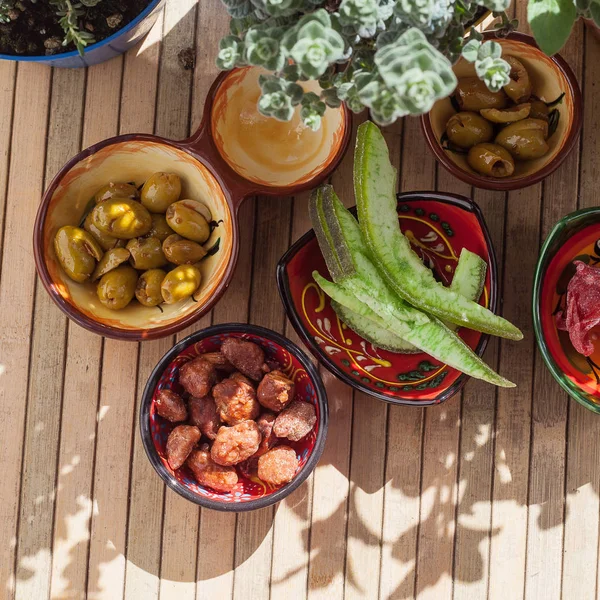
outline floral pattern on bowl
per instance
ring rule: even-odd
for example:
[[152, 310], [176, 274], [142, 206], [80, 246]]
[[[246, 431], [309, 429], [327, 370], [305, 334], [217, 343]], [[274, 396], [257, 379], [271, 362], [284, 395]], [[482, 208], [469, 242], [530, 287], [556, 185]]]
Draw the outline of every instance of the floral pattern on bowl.
[[[337, 316], [330, 304], [329, 299], [314, 282], [311, 272], [316, 269], [325, 277], [331, 278], [312, 229], [300, 239], [280, 260], [277, 274], [279, 290], [288, 315], [297, 332], [312, 352], [333, 374], [356, 389], [391, 403], [423, 406], [443, 402], [459, 391], [468, 380], [467, 376], [424, 353], [410, 354], [397, 354], [376, 348], [347, 327]], [[480, 303], [495, 311], [497, 295], [496, 260], [488, 230], [479, 208], [469, 199], [451, 194], [432, 192], [412, 192], [398, 195], [398, 214], [401, 228], [425, 264], [434, 270], [436, 277], [446, 285], [450, 284], [462, 247], [483, 256], [489, 266]], [[463, 340], [481, 356], [489, 336], [463, 328], [458, 331]]]
[[[157, 472], [170, 487], [188, 499], [203, 506], [220, 510], [249, 510], [273, 504], [289, 494], [306, 479], [318, 461], [323, 449], [327, 426], [327, 403], [323, 386], [316, 370], [310, 361], [288, 340], [271, 331], [252, 326], [231, 324], [213, 327], [193, 334], [178, 344], [163, 357], [152, 374], [145, 388], [140, 415], [140, 425], [146, 453]], [[174, 471], [169, 465], [166, 456], [166, 444], [169, 434], [176, 425], [159, 416], [155, 408], [155, 402], [158, 392], [164, 388], [180, 393], [184, 392], [178, 382], [178, 372], [182, 365], [203, 353], [218, 351], [224, 340], [229, 337], [235, 337], [253, 342], [261, 346], [268, 361], [273, 361], [279, 364], [283, 373], [295, 383], [295, 398], [315, 405], [317, 421], [312, 431], [304, 438], [296, 442], [284, 441], [296, 451], [299, 463], [295, 478], [288, 484], [275, 488], [266, 484], [256, 477], [249, 478], [238, 472], [239, 482], [231, 493], [221, 493], [198, 484], [190, 470], [185, 466]]]
[[[571, 343], [568, 332], [557, 329], [555, 315], [561, 310], [565, 309], [567, 285], [575, 271], [574, 261], [578, 260], [594, 266], [600, 266], [600, 208], [579, 210], [564, 217], [553, 229], [543, 246], [536, 270], [534, 285], [533, 303], [534, 325], [538, 345], [547, 366], [559, 384], [576, 400], [594, 412], [600, 413], [600, 343], [596, 343], [597, 348], [594, 354], [587, 358], [576, 352]], [[600, 336], [600, 326], [591, 331]]]

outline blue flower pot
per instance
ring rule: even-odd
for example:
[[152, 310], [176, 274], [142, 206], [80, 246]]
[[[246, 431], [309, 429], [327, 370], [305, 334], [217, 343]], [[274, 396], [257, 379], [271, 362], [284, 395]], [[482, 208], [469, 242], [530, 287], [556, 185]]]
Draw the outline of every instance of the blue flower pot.
[[153, 0], [136, 18], [112, 35], [99, 42], [87, 47], [82, 57], [77, 50], [50, 56], [23, 56], [0, 54], [0, 59], [25, 62], [33, 62], [55, 67], [74, 68], [86, 67], [106, 61], [127, 51], [146, 35], [154, 24], [160, 11], [164, 7], [165, 0]]

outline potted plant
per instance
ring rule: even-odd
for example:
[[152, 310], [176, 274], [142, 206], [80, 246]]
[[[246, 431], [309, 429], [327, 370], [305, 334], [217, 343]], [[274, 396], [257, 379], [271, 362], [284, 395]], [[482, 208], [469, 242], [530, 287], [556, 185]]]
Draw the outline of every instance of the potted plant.
[[[482, 12], [491, 11], [502, 20], [495, 25], [498, 35], [506, 35], [517, 27], [517, 21], [508, 19], [505, 12], [511, 0], [222, 0], [231, 17], [230, 34], [221, 40], [216, 64], [224, 70], [246, 65], [260, 66], [271, 72], [259, 79], [262, 92], [257, 107], [262, 114], [289, 121], [298, 105], [304, 124], [316, 130], [327, 107], [337, 107], [342, 101], [354, 112], [370, 109], [371, 118], [380, 125], [387, 125], [406, 115], [418, 115], [428, 112], [436, 101], [451, 94], [457, 82], [451, 67], [461, 56], [474, 63], [477, 74], [492, 91], [497, 91], [510, 81], [510, 65], [501, 58], [501, 46], [492, 40], [483, 43], [481, 34], [471, 26]], [[600, 18], [600, 0], [577, 0], [577, 8], [573, 0], [529, 0], [528, 11], [529, 22], [542, 50], [549, 54], [557, 52], [566, 40], [577, 16]], [[300, 82], [316, 78], [321, 86], [320, 94], [303, 91]]]
[[130, 0], [119, 2], [111, 0], [0, 0], [0, 59], [37, 62], [60, 67], [83, 67], [102, 62], [124, 52], [140, 40], [149, 30], [156, 20], [165, 0]]

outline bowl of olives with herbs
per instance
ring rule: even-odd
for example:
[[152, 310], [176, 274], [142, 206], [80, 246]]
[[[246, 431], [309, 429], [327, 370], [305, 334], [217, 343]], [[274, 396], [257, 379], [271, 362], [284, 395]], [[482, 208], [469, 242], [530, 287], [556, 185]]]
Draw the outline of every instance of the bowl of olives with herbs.
[[557, 168], [575, 145], [581, 126], [581, 93], [574, 74], [563, 58], [558, 55], [548, 57], [537, 47], [532, 37], [518, 33], [496, 39], [492, 33], [486, 33], [485, 40], [495, 39], [502, 47], [502, 57], [511, 65], [510, 82], [498, 92], [491, 92], [476, 75], [473, 64], [462, 58], [454, 68], [458, 83], [453, 95], [436, 103], [430, 112], [422, 117], [423, 130], [430, 147], [443, 166], [457, 177], [476, 187], [497, 190], [519, 189], [539, 182]]

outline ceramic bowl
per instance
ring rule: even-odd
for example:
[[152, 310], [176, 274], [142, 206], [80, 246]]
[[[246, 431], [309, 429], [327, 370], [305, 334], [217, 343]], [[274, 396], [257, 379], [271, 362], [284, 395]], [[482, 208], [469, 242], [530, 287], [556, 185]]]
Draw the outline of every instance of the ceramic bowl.
[[[288, 316], [298, 334], [317, 359], [338, 378], [358, 390], [390, 403], [417, 406], [424, 406], [444, 402], [461, 389], [468, 380], [467, 376], [425, 354], [398, 354], [376, 348], [347, 327], [336, 315], [327, 298], [312, 279], [312, 271], [316, 269], [325, 277], [331, 279], [315, 235], [311, 229], [279, 261], [277, 272], [278, 287]], [[463, 246], [487, 260], [488, 268], [485, 284], [480, 303], [495, 312], [497, 305], [497, 274], [496, 259], [487, 227], [480, 209], [470, 199], [452, 194], [435, 192], [412, 192], [398, 195], [398, 215], [402, 231], [411, 241], [413, 248], [428, 266], [433, 269], [437, 278], [447, 286], [451, 281]], [[489, 336], [462, 327], [458, 334], [480, 357], [484, 352]]]
[[[592, 265], [600, 265], [600, 208], [592, 208], [578, 211], [568, 215], [556, 224], [543, 245], [535, 273], [533, 297], [534, 328], [538, 344], [546, 365], [561, 387], [575, 399], [593, 412], [600, 413], [600, 343], [595, 354], [587, 358], [576, 352], [571, 343], [567, 332], [558, 330], [556, 326], [555, 315], [559, 310], [564, 310], [566, 301], [566, 288], [575, 270], [573, 263], [577, 259]], [[600, 326], [596, 331], [600, 335]]]
[[[178, 142], [147, 134], [129, 134], [105, 140], [81, 152], [63, 167], [46, 190], [38, 212], [34, 232], [34, 248], [37, 271], [45, 288], [59, 307], [79, 325], [104, 336], [127, 340], [152, 339], [172, 334], [186, 327], [210, 310], [229, 284], [237, 259], [239, 238], [237, 212], [243, 200], [252, 194], [285, 195], [313, 187], [328, 177], [341, 159], [347, 147], [351, 131], [350, 113], [343, 108], [327, 111], [321, 131], [314, 132], [299, 125], [299, 114], [288, 124], [258, 115], [256, 107], [259, 91], [257, 80], [262, 70], [248, 66], [219, 76], [210, 91], [201, 127], [190, 139]], [[191, 198], [207, 204], [219, 226], [212, 233], [213, 241], [221, 240], [218, 252], [202, 262], [202, 285], [195, 297], [172, 305], [145, 307], [134, 301], [125, 310], [113, 311], [100, 304], [93, 285], [76, 283], [66, 276], [58, 263], [53, 246], [53, 240], [57, 230], [65, 224], [77, 225], [90, 208], [90, 200], [97, 189], [109, 181], [142, 183], [157, 170], [177, 173], [183, 181], [182, 198]]]
[[[218, 510], [238, 512], [258, 509], [277, 503], [297, 488], [309, 475], [315, 467], [323, 451], [328, 427], [328, 409], [326, 393], [316, 367], [311, 361], [294, 343], [273, 331], [260, 327], [244, 324], [225, 324], [211, 327], [188, 336], [167, 352], [154, 369], [145, 387], [141, 401], [140, 418], [140, 429], [145, 450], [154, 469], [169, 487], [185, 498], [204, 507]], [[259, 344], [265, 352], [267, 359], [278, 362], [286, 376], [294, 381], [296, 388], [295, 398], [314, 404], [317, 415], [317, 421], [312, 431], [299, 442], [285, 442], [296, 450], [299, 461], [299, 468], [293, 480], [280, 488], [273, 488], [256, 478], [249, 479], [241, 475], [236, 488], [230, 493], [219, 493], [198, 484], [186, 466], [173, 472], [166, 459], [165, 448], [167, 437], [175, 425], [157, 415], [154, 402], [157, 392], [165, 388], [180, 392], [177, 376], [181, 366], [198, 355], [207, 352], [218, 351], [223, 341], [229, 337], [241, 338]]]
[[[486, 177], [472, 170], [467, 163], [466, 156], [444, 149], [440, 142], [448, 120], [456, 112], [449, 97], [436, 102], [430, 112], [421, 117], [422, 127], [429, 146], [442, 166], [456, 177], [475, 187], [494, 190], [515, 190], [532, 185], [540, 181], [557, 169], [575, 145], [580, 132], [582, 121], [582, 101], [581, 92], [575, 75], [565, 60], [559, 54], [549, 57], [540, 50], [531, 36], [519, 33], [513, 33], [507, 38], [495, 38], [493, 33], [489, 32], [483, 36], [487, 39], [493, 39], [502, 45], [503, 54], [517, 57], [525, 66], [531, 79], [534, 93], [545, 101], [556, 100], [564, 91], [565, 95], [561, 103], [556, 106], [560, 113], [557, 129], [548, 141], [550, 150], [545, 156], [535, 160], [515, 162], [515, 172], [512, 177], [500, 178]], [[458, 78], [475, 76], [474, 65], [462, 59], [455, 65], [454, 70]]]

